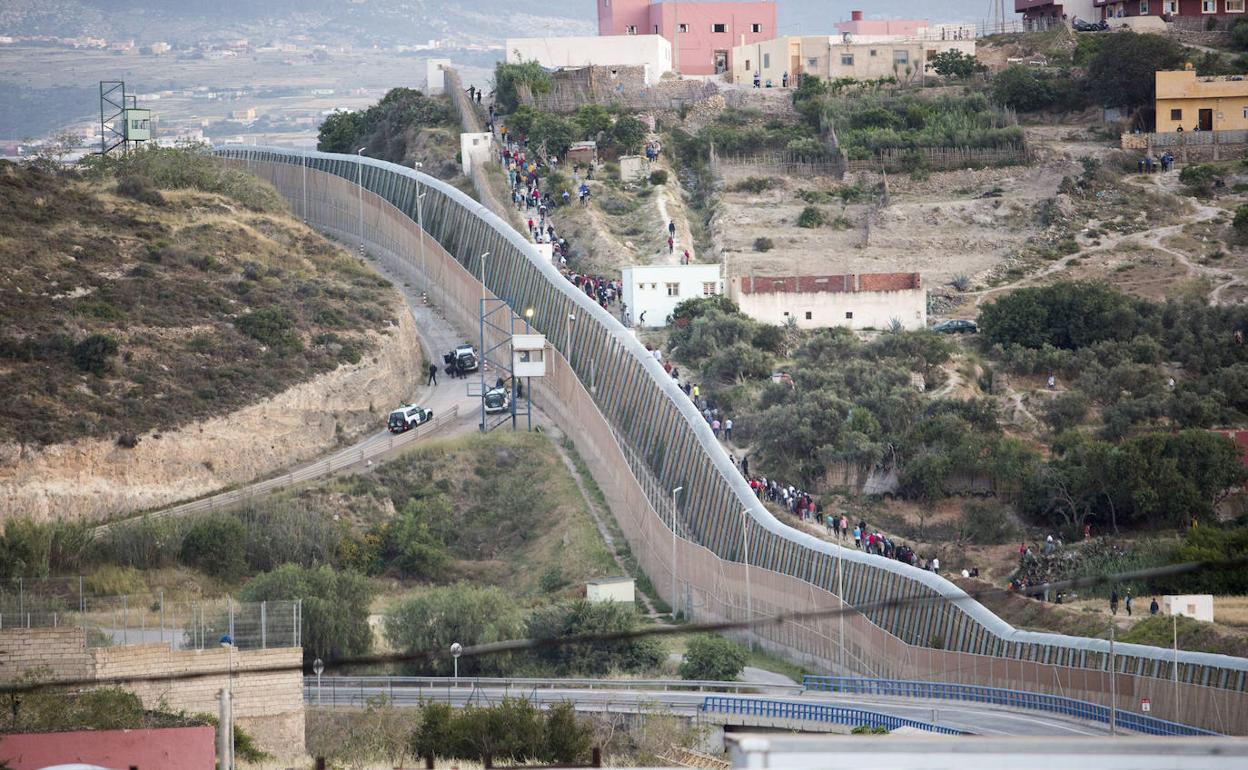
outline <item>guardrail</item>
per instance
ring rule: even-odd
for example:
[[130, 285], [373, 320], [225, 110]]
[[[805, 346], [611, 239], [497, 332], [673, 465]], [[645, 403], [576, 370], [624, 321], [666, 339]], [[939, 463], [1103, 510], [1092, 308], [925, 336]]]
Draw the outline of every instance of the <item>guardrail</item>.
[[[148, 518], [178, 517], [228, 506], [287, 487], [315, 479], [363, 462], [432, 434], [454, 421], [458, 414], [458, 404], [442, 415], [437, 415], [429, 421], [401, 434], [388, 434], [343, 450], [323, 460], [282, 475], [233, 490], [145, 514]], [[104, 524], [95, 529], [95, 538], [103, 536], [113, 524]]]
[[[803, 684], [808, 690], [815, 691], [967, 701], [1054, 713], [1080, 719], [1108, 724], [1110, 720], [1110, 709], [1105, 706], [1067, 697], [982, 686], [951, 683], [807, 675], [803, 677]], [[1125, 729], [1150, 735], [1167, 736], [1215, 736], [1219, 733], [1120, 709], [1115, 714], [1115, 724]]]
[[886, 714], [861, 709], [820, 704], [755, 699], [708, 696], [699, 710], [704, 713], [735, 714], [760, 718], [841, 724], [853, 727], [861, 726], [876, 727], [892, 730], [904, 727], [909, 727], [946, 735], [965, 735], [964, 731]]
[[[367, 676], [334, 676], [322, 678], [322, 687], [343, 689], [410, 688], [446, 689], [451, 688], [486, 688], [534, 690], [541, 689], [577, 689], [675, 691], [710, 691], [732, 693], [775, 691], [801, 693], [806, 687], [796, 684], [777, 684], [706, 680], [662, 680], [527, 678]], [[305, 676], [305, 687], [316, 687], [316, 676]]]

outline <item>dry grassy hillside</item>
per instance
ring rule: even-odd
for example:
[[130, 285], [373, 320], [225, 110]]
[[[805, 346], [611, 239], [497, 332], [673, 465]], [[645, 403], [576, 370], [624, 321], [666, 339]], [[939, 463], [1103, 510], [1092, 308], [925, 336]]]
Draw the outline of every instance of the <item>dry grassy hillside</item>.
[[356, 362], [373, 347], [366, 333], [385, 329], [392, 321], [393, 295], [387, 284], [351, 257], [291, 218], [272, 188], [188, 149], [141, 152], [120, 163], [70, 173], [0, 162], [0, 289], [0, 393], [0, 442], [47, 444], [83, 436], [114, 437], [125, 443], [130, 435], [168, 429], [205, 417], [228, 412], [348, 362]]

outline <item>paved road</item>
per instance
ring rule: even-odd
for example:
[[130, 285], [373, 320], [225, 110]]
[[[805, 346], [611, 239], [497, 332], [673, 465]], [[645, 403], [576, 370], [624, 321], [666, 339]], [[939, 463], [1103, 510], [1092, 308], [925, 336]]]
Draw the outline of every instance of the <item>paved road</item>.
[[[370, 698], [385, 696], [400, 706], [413, 706], [425, 701], [449, 702], [454, 705], [496, 703], [506, 697], [525, 697], [540, 706], [573, 701], [578, 711], [630, 713], [653, 710], [659, 705], [681, 715], [695, 715], [709, 693], [645, 690], [473, 687], [393, 687], [375, 686], [336, 688], [332, 677], [325, 677], [319, 697], [320, 705], [361, 706]], [[1038, 712], [1019, 711], [984, 705], [860, 695], [839, 695], [825, 693], [765, 694], [742, 697], [862, 708], [982, 735], [1047, 736], [1084, 736], [1109, 734], [1105, 726]], [[318, 704], [317, 687], [313, 684], [305, 688], [306, 701], [312, 705]], [[710, 713], [707, 720], [714, 721], [716, 716]]]

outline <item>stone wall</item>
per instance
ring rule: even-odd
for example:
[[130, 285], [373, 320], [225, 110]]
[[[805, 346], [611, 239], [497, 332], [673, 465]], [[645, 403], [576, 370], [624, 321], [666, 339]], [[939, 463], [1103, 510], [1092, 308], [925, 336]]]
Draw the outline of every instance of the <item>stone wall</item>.
[[[82, 628], [37, 628], [0, 631], [0, 682], [13, 681], [25, 674], [42, 668], [55, 678], [90, 679], [106, 685], [116, 682], [138, 695], [149, 709], [160, 706], [192, 713], [218, 713], [218, 691], [233, 686], [235, 721], [256, 739], [261, 748], [278, 757], [299, 756], [304, 748], [303, 688], [301, 671], [302, 649], [296, 648], [239, 651], [216, 648], [173, 652], [166, 643], [88, 649]], [[172, 678], [202, 672], [205, 676]], [[145, 681], [125, 681], [134, 677], [144, 677]], [[233, 671], [232, 684], [227, 673]]]

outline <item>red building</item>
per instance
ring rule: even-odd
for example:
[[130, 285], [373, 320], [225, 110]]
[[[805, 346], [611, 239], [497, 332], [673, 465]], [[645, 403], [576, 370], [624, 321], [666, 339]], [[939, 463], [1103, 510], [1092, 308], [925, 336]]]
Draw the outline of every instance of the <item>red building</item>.
[[139, 770], [213, 770], [216, 763], [214, 739], [215, 729], [210, 726], [173, 728], [121, 730], [96, 730], [69, 732], [12, 734], [0, 736], [0, 756], [12, 770], [36, 770], [56, 765], [80, 763], [109, 768], [135, 768]]
[[770, 40], [779, 36], [776, 25], [776, 6], [774, 2], [654, 2], [649, 0], [596, 0], [600, 35], [627, 35], [658, 34], [673, 44], [673, 63], [680, 73], [688, 75], [709, 75], [732, 71], [731, 53], [734, 46]]
[[1244, 18], [1248, 0], [1094, 0], [1094, 4], [1101, 12], [1102, 18], [1119, 18], [1150, 15], [1177, 18], [1207, 18], [1211, 17]]

